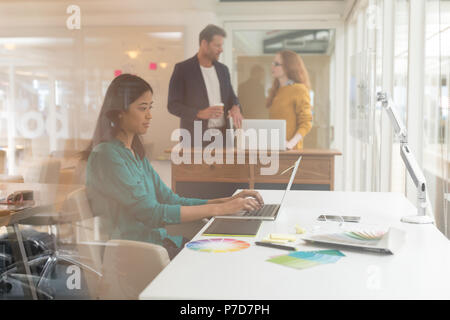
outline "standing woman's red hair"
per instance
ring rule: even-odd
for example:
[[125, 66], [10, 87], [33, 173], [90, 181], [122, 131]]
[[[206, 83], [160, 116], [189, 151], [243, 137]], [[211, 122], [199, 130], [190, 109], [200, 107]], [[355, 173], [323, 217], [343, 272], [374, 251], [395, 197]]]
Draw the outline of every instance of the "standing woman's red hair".
[[309, 91], [311, 87], [309, 75], [302, 58], [295, 52], [288, 50], [284, 50], [277, 53], [272, 64], [272, 75], [274, 79], [266, 104], [269, 109], [269, 114], [271, 119], [282, 119], [286, 120], [286, 127], [287, 149], [302, 149], [303, 145], [303, 140], [306, 135], [312, 128], [312, 116]]

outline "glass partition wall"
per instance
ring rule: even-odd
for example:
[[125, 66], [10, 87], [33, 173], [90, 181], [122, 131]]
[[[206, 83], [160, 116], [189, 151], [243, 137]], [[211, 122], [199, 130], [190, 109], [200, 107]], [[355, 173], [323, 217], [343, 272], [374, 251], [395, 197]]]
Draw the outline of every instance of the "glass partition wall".
[[426, 0], [425, 31], [424, 92], [423, 117], [423, 149], [422, 160], [425, 176], [427, 180], [430, 199], [435, 214], [437, 227], [448, 236], [448, 196], [449, 178], [448, 135], [449, 85], [450, 31], [450, 5], [449, 1], [431, 0]]
[[234, 71], [232, 75], [233, 81], [236, 85], [238, 97], [243, 108], [243, 116], [248, 119], [269, 119], [269, 112], [266, 106], [266, 100], [274, 80], [271, 73], [271, 65], [276, 53], [282, 50], [291, 50], [299, 54], [302, 58], [309, 74], [312, 87], [310, 93], [313, 116], [313, 127], [304, 140], [304, 148], [329, 149], [332, 136], [332, 132], [330, 128], [330, 76], [331, 60], [334, 54], [335, 46], [335, 29], [291, 29], [289, 30], [233, 30], [232, 37], [232, 60]]
[[[90, 143], [107, 88], [113, 79], [120, 74], [129, 73], [137, 75], [149, 82], [154, 91], [152, 117], [163, 121], [153, 121], [147, 133], [142, 139], [147, 157], [151, 160], [169, 157], [164, 151], [172, 145], [171, 134], [179, 125], [179, 120], [167, 111], [168, 84], [175, 64], [184, 59], [184, 36], [182, 27], [84, 27], [72, 30], [61, 27], [35, 28], [3, 28], [0, 32], [0, 173], [3, 186], [0, 195], [3, 199], [12, 192], [6, 190], [33, 190], [34, 199], [39, 203], [40, 199], [57, 199], [56, 207], [69, 216], [68, 220], [37, 218], [19, 226], [22, 237], [36, 237], [44, 242], [53, 243], [56, 249], [99, 272], [99, 245], [88, 246], [84, 241], [107, 241], [99, 217], [92, 217], [90, 212], [78, 202], [75, 209], [71, 197], [80, 197], [85, 179], [85, 162], [80, 161], [80, 153]], [[54, 299], [84, 299], [89, 296], [87, 290], [95, 289], [99, 279], [87, 268], [82, 267], [82, 283], [78, 289], [64, 285], [72, 265], [67, 266], [65, 262], [50, 263], [50, 259], [42, 262], [52, 270], [50, 275], [38, 279]], [[12, 290], [2, 291], [6, 282], [1, 282], [1, 295], [11, 299], [21, 297], [20, 282], [13, 282]], [[0, 237], [4, 242], [6, 232], [13, 235], [12, 228], [0, 226]], [[0, 246], [0, 270], [3, 274], [4, 252]], [[76, 195], [65, 193], [66, 190], [77, 190]], [[25, 182], [16, 185], [5, 182]], [[58, 198], [63, 192], [66, 199]]]
[[[348, 130], [346, 160], [346, 190], [361, 191], [388, 191], [404, 193], [412, 203], [416, 204], [416, 190], [401, 158], [399, 139], [393, 134], [389, 118], [385, 116], [375, 100], [377, 91], [384, 90], [391, 95], [395, 104], [395, 109], [408, 130], [408, 142], [419, 164], [423, 169], [428, 185], [428, 193], [437, 227], [448, 236], [448, 171], [449, 167], [448, 146], [449, 72], [450, 6], [448, 1], [432, 0], [419, 0], [414, 3], [408, 0], [385, 1], [381, 0], [368, 1], [366, 7], [359, 7], [346, 24], [347, 71]], [[391, 176], [386, 182], [384, 176]]]
[[[0, 169], [3, 173], [14, 174], [23, 173], [22, 166], [29, 162], [24, 160], [51, 156], [56, 157], [64, 157], [85, 148], [91, 138], [106, 89], [113, 78], [122, 73], [131, 73], [141, 76], [151, 84], [155, 92], [154, 116], [165, 119], [164, 123], [156, 120], [143, 140], [149, 155], [153, 158], [164, 156], [164, 150], [171, 145], [170, 139], [171, 131], [178, 127], [177, 118], [169, 116], [166, 106], [169, 79], [175, 63], [183, 59], [183, 32], [175, 28], [134, 27], [108, 28], [91, 28], [76, 30], [49, 29], [41, 30], [5, 30], [0, 33], [0, 145], [2, 153]], [[159, 139], [155, 138], [154, 132], [158, 132]]]

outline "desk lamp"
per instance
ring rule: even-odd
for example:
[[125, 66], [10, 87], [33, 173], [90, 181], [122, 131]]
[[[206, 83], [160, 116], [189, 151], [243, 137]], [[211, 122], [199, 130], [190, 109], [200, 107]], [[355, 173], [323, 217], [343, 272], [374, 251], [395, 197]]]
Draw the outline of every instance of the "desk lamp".
[[[407, 133], [406, 129], [395, 111], [392, 107], [394, 104], [385, 92], [377, 92], [377, 101], [381, 102], [382, 106], [388, 114], [394, 128], [395, 134], [400, 138], [400, 152], [403, 162], [404, 162], [409, 174], [413, 181], [417, 189], [417, 199], [418, 213], [414, 216], [406, 216], [401, 219], [402, 222], [418, 224], [427, 224], [434, 223], [434, 219], [425, 213], [428, 205], [427, 200], [427, 192], [426, 181], [423, 173], [414, 156], [410, 151], [407, 141]], [[431, 204], [430, 209], [431, 211]]]

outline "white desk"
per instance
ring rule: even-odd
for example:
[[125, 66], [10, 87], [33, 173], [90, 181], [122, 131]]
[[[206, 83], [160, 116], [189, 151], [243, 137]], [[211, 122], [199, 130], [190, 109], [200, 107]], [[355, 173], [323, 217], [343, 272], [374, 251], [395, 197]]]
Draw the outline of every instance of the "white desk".
[[[257, 236], [253, 238], [236, 238], [253, 244], [248, 248], [240, 251], [227, 253], [215, 253], [199, 252], [185, 248], [178, 255], [146, 288], [140, 295], [140, 299], [399, 299], [450, 299], [450, 242], [438, 230], [434, 225], [413, 225], [400, 222], [400, 218], [404, 215], [417, 213], [415, 208], [402, 194], [388, 193], [368, 193], [309, 191], [291, 191], [288, 196], [286, 205], [275, 222], [263, 222]], [[309, 269], [297, 270], [265, 261], [271, 256], [289, 253], [286, 251], [253, 245], [254, 241], [261, 239], [269, 233], [295, 233], [295, 223], [310, 230], [315, 225], [324, 223], [314, 221], [318, 216], [323, 213], [362, 216], [361, 224], [377, 224], [394, 226], [406, 231], [406, 241], [396, 255], [390, 255], [340, 248], [346, 256], [333, 264], [317, 266]], [[280, 201], [283, 191], [260, 190], [265, 203]], [[298, 241], [300, 250], [325, 249]], [[194, 240], [209, 238], [200, 236], [209, 223], [195, 236]]]

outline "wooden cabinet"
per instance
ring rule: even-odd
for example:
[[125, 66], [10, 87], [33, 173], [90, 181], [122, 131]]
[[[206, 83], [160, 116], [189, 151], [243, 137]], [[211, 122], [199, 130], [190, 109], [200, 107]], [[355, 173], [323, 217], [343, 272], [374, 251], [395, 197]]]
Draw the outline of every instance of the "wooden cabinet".
[[[333, 185], [334, 180], [332, 176], [334, 164], [334, 160], [332, 161], [328, 158], [321, 157], [303, 156], [302, 160], [295, 178], [294, 179], [294, 184], [324, 184]], [[296, 159], [280, 159], [280, 165], [277, 174], [273, 175], [260, 175], [260, 169], [265, 166], [259, 165], [259, 164], [255, 166], [255, 177], [254, 179], [255, 183], [287, 183], [290, 177], [291, 171], [289, 171], [282, 175], [280, 175], [282, 172], [292, 166]]]
[[[263, 184], [287, 184], [290, 178], [291, 170], [282, 175], [282, 172], [293, 165], [300, 155], [303, 156], [296, 176], [294, 180], [294, 185], [323, 185], [328, 186], [327, 190], [334, 190], [334, 157], [342, 154], [338, 150], [332, 150], [305, 149], [301, 150], [279, 151], [278, 156], [273, 155], [272, 161], [278, 161], [278, 169], [275, 174], [268, 175], [264, 175], [261, 168], [269, 168], [272, 164], [262, 164], [260, 154], [256, 152], [229, 150], [221, 150], [220, 154], [213, 154], [219, 163], [207, 163], [199, 154], [203, 150], [191, 150], [191, 155], [185, 159], [190, 159], [189, 163], [185, 163], [177, 164], [173, 162], [171, 166], [172, 182], [172, 191], [177, 192], [177, 182], [202, 182], [225, 183], [246, 183], [252, 190], [257, 183], [259, 187]], [[168, 150], [166, 152], [170, 153], [172, 151]], [[194, 163], [195, 157], [197, 161]]]
[[186, 164], [174, 165], [172, 162], [172, 183], [175, 176], [175, 181], [211, 182], [249, 182], [249, 165], [238, 165], [216, 164]]

